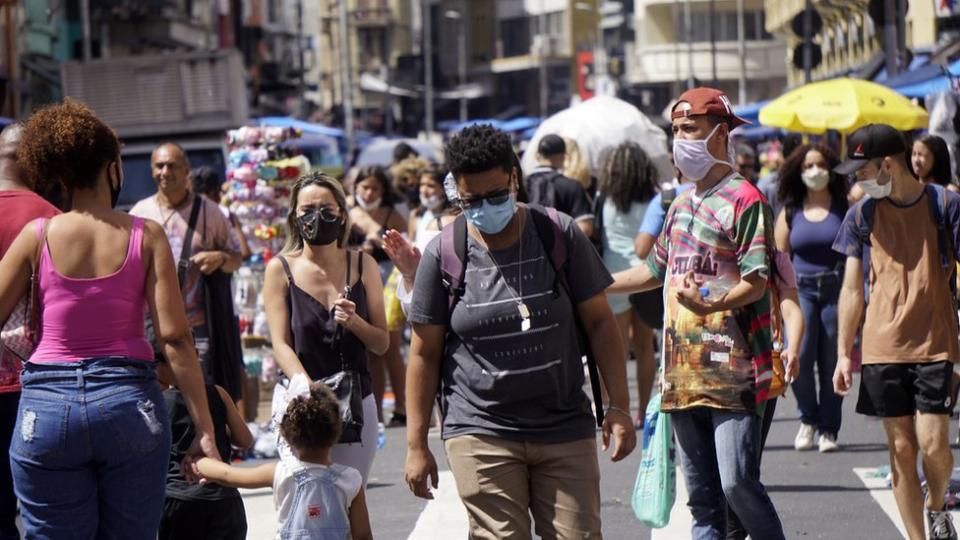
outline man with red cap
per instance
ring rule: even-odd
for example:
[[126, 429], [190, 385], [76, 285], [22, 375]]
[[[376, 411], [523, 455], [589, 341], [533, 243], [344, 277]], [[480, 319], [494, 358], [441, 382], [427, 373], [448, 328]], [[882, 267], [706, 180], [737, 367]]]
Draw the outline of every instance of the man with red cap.
[[[847, 257], [838, 311], [838, 361], [834, 376], [834, 390], [844, 396], [852, 389], [851, 348], [862, 319], [863, 361], [856, 412], [882, 419], [889, 443], [894, 495], [909, 538], [924, 539], [923, 517], [925, 508], [931, 539], [957, 539], [957, 532], [943, 503], [954, 464], [948, 438], [952, 402], [950, 388], [954, 365], [960, 358], [960, 346], [952, 280], [960, 245], [960, 197], [938, 186], [922, 186], [909, 169], [903, 135], [888, 124], [869, 124], [849, 136], [847, 159], [833, 170], [839, 174], [852, 175], [868, 197], [849, 209], [833, 248]], [[929, 490], [925, 500], [916, 467], [919, 454]]]
[[695, 183], [695, 188], [678, 194], [667, 215], [666, 224], [647, 263], [616, 275], [610, 292], [639, 292], [665, 284], [665, 307], [661, 411], [671, 413], [689, 496], [688, 504], [693, 517], [693, 539], [726, 538], [726, 505], [731, 507], [752, 539], [784, 539], [780, 518], [760, 480], [761, 422], [772, 377], [769, 278], [771, 263], [773, 224], [772, 212], [757, 188], [735, 171], [734, 152], [728, 135], [732, 129], [747, 122], [734, 114], [729, 97], [713, 88], [694, 88], [681, 95], [672, 112], [675, 163], [683, 177]]

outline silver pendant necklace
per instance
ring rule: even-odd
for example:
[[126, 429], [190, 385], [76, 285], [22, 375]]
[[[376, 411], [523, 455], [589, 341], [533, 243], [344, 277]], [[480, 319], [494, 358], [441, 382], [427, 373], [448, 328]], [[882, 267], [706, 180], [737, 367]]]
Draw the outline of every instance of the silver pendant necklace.
[[502, 268], [496, 260], [491, 251], [490, 254], [491, 259], [497, 268], [504, 283], [505, 288], [516, 303], [517, 310], [521, 320], [521, 332], [526, 332], [530, 330], [532, 326], [532, 318], [530, 309], [523, 300], [523, 273], [522, 269], [523, 263], [523, 238], [525, 231], [525, 224], [521, 224], [520, 227], [518, 273], [518, 290], [519, 296], [510, 288]]

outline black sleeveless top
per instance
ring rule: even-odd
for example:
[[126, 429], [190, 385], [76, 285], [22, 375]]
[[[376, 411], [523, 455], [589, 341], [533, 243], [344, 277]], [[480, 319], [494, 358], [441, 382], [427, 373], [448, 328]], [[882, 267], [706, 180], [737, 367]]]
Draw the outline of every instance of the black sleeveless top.
[[[174, 388], [164, 391], [164, 397], [169, 417], [172, 438], [167, 478], [166, 497], [184, 500], [221, 500], [241, 497], [235, 488], [226, 487], [213, 483], [202, 485], [188, 483], [182, 473], [180, 465], [196, 435], [196, 431], [180, 391]], [[224, 462], [229, 463], [231, 455], [231, 444], [227, 429], [227, 411], [219, 393], [214, 385], [206, 385], [207, 400], [213, 424], [217, 449]]]
[[[311, 295], [296, 285], [288, 262], [283, 256], [279, 256], [289, 284], [288, 305], [292, 343], [293, 348], [311, 380], [316, 381], [341, 371], [340, 351], [349, 367], [360, 375], [361, 396], [366, 397], [373, 392], [366, 347], [360, 339], [349, 331], [344, 331], [338, 348], [334, 341], [337, 326], [332, 311]], [[369, 322], [369, 318], [366, 294], [362, 279], [363, 265], [363, 255], [358, 256], [358, 272], [361, 277], [351, 289], [347, 298], [356, 304], [356, 315]], [[347, 251], [348, 260], [346, 282], [351, 282], [350, 260], [354, 252]]]

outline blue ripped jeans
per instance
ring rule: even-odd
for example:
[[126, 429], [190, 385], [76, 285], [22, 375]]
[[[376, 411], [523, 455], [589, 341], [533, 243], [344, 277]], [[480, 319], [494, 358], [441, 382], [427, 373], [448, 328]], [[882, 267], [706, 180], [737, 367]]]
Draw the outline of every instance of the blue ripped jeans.
[[119, 358], [95, 358], [79, 362], [48, 364], [25, 364], [22, 376], [22, 395], [9, 453], [16, 494], [21, 503], [21, 514], [27, 539], [56, 539], [60, 538], [146, 540], [156, 538], [165, 496], [165, 482], [171, 441], [167, 413], [151, 362]]

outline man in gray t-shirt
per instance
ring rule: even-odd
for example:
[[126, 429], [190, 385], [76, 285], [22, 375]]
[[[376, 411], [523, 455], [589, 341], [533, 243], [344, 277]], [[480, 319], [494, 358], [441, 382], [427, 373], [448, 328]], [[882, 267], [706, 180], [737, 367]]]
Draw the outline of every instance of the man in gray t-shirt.
[[[409, 320], [415, 324], [450, 325], [446, 346], [449, 352], [441, 372], [441, 397], [444, 411], [443, 434], [444, 440], [463, 434], [479, 434], [549, 443], [565, 442], [593, 436], [595, 428], [590, 403], [583, 390], [584, 377], [571, 302], [555, 278], [555, 273], [533, 223], [529, 219], [522, 234], [522, 245], [490, 253], [468, 236], [466, 290], [449, 316], [447, 291], [440, 282], [440, 237], [428, 244], [417, 275]], [[567, 275], [575, 304], [603, 292], [613, 281], [589, 241], [567, 215], [560, 215], [570, 249]], [[519, 293], [532, 313], [530, 330], [520, 331], [521, 319], [515, 303]]]

